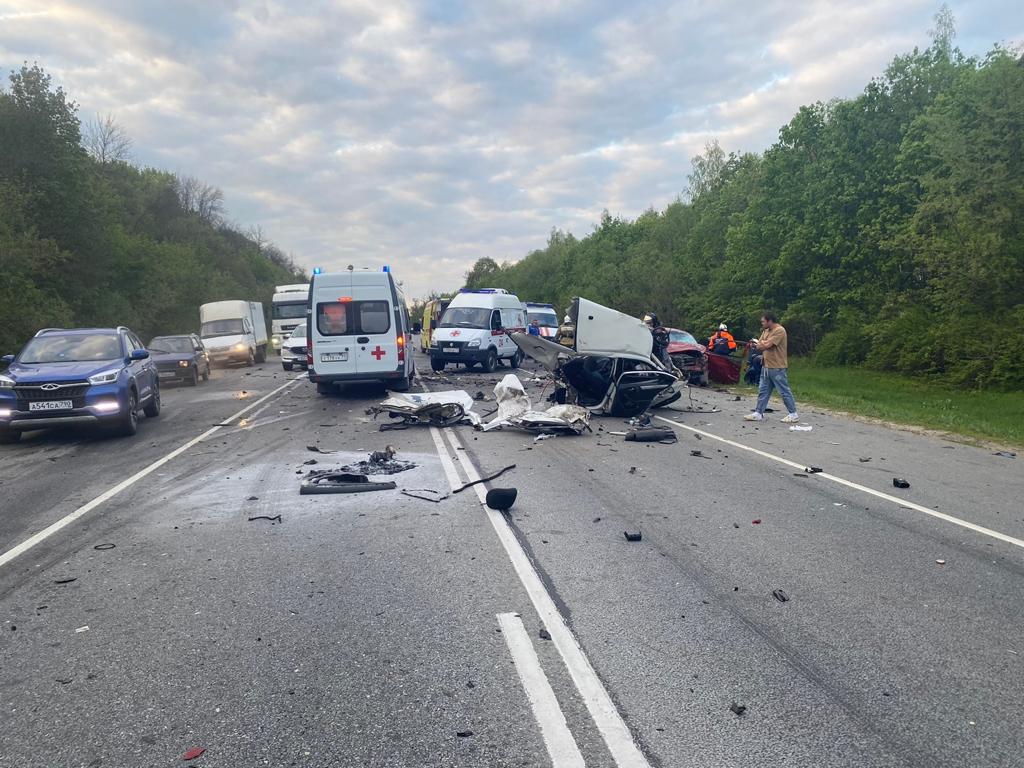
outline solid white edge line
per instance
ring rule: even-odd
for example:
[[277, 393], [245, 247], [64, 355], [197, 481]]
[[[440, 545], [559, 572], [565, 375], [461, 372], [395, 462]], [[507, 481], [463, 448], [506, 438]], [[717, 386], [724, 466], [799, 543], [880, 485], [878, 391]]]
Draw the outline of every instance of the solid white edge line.
[[[564, 662], [586, 707], [595, 723], [614, 761], [619, 768], [652, 768], [635, 742], [629, 729], [596, 672], [572, 633], [510, 527], [500, 513], [486, 507], [486, 487], [483, 482], [473, 487], [514, 569]], [[463, 449], [463, 469], [471, 482], [479, 480], [481, 476]], [[443, 429], [453, 448], [461, 447], [458, 438], [450, 428]]]
[[553, 768], [584, 768], [585, 763], [548, 679], [541, 666], [536, 652], [520, 616], [511, 612], [496, 615], [511, 656], [541, 732], [541, 736], [552, 762]]
[[[215, 426], [139, 471], [52, 524], [0, 555], [0, 568], [6, 564], [120, 493], [165, 464], [223, 428], [222, 426]], [[222, 420], [220, 424], [226, 424], [240, 417], [304, 377], [295, 377], [227, 419]]]
[[[859, 491], [930, 516], [1019, 547], [1024, 548], [1024, 540], [1019, 539], [913, 502], [859, 484], [825, 472], [820, 472], [813, 475]], [[660, 416], [655, 417], [665, 422], [740, 449], [803, 471], [807, 465], [802, 465], [758, 449], [682, 423]]]
[[436, 427], [430, 426], [430, 433], [432, 437], [451, 491], [461, 486], [462, 483], [452, 459], [445, 447], [440, 431]]

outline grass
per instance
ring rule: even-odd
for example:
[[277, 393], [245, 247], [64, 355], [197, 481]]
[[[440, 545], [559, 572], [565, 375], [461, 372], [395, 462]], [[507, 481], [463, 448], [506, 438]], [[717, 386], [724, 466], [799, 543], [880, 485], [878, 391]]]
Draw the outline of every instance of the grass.
[[859, 368], [817, 366], [808, 359], [790, 358], [789, 378], [798, 406], [805, 403], [895, 423], [945, 431], [973, 438], [1024, 447], [1024, 392], [982, 392], [958, 390], [897, 375], [877, 372]]

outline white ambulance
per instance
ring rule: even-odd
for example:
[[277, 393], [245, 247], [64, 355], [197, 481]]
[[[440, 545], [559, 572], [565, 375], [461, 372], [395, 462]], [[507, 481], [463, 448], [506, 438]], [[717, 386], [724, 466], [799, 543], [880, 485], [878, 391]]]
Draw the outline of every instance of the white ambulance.
[[508, 334], [514, 332], [526, 332], [526, 311], [517, 297], [502, 289], [463, 289], [451, 301], [432, 335], [429, 350], [432, 370], [441, 372], [448, 363], [462, 364], [469, 367], [479, 363], [487, 372], [494, 372], [500, 360], [505, 360], [514, 368], [518, 368], [525, 356]]
[[314, 274], [311, 282], [307, 312], [307, 358], [309, 379], [316, 384], [319, 394], [331, 394], [337, 384], [357, 382], [382, 382], [391, 390], [402, 391], [409, 389], [415, 371], [412, 356], [410, 320], [404, 297], [386, 266], [382, 272], [359, 270]]

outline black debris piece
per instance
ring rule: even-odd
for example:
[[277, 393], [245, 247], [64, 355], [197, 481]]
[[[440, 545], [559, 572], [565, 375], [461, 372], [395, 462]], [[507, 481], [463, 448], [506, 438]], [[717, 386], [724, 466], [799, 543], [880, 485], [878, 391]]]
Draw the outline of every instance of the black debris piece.
[[474, 394], [473, 399], [477, 401], [481, 401], [485, 399], [485, 395], [483, 391], [478, 391]]
[[300, 495], [349, 493], [356, 493], [395, 489], [396, 485], [393, 481], [385, 482], [371, 482], [365, 474], [359, 474], [331, 471], [311, 472], [302, 482], [300, 486]]
[[539, 637], [544, 640], [552, 640], [550, 633], [544, 628], [539, 629]]
[[624, 531], [624, 535], [627, 542], [638, 542], [642, 540], [642, 532], [639, 531], [635, 532]]
[[812, 466], [808, 466], [804, 471], [810, 474], [814, 474], [823, 472], [823, 468]]
[[512, 464], [486, 477], [482, 477], [478, 480], [467, 483], [459, 488], [453, 490], [453, 493], [459, 493], [464, 490], [475, 485], [493, 480], [510, 470], [515, 469], [516, 465]]
[[303, 462], [304, 465], [314, 465], [318, 464], [318, 460], [314, 459], [310, 459]]
[[317, 453], [326, 454], [333, 453], [333, 451], [327, 451], [322, 449], [317, 446], [313, 445], [308, 445], [306, 450]]
[[1015, 458], [1017, 453], [1009, 451], [995, 451], [992, 455], [998, 456], [1006, 458]]
[[789, 601], [789, 597], [782, 589], [777, 589], [772, 591], [773, 597], [780, 602], [784, 603]]
[[862, 463], [867, 463], [871, 461], [871, 457], [858, 457], [858, 461]]
[[803, 473], [799, 473], [795, 472], [792, 474], [797, 477], [807, 478], [809, 475]]
[[77, 577], [70, 577], [68, 578], [58, 579], [53, 582], [56, 584], [66, 584], [71, 583], [77, 581]]
[[624, 437], [625, 441], [653, 443], [659, 443], [669, 445], [678, 442], [678, 437], [671, 428], [662, 426], [639, 426], [631, 428], [627, 431]]
[[247, 497], [247, 501], [255, 501], [259, 499], [259, 497], [254, 495], [250, 495], [252, 496]]
[[250, 522], [258, 520], [269, 520], [272, 524], [275, 522], [279, 523], [283, 523], [282, 517], [279, 513], [278, 515], [272, 516], [261, 515], [249, 517], [248, 520]]
[[66, 679], [59, 678], [55, 679], [55, 681], [62, 685], [66, 685], [71, 683], [73, 679]]
[[474, 681], [470, 680], [471, 681], [467, 681], [466, 686], [467, 688], [472, 689], [476, 687], [476, 685]]
[[462, 731], [457, 731], [456, 733], [457, 737], [462, 738], [467, 738], [473, 736], [473, 730], [464, 730]]
[[710, 459], [712, 458], [708, 456], [704, 456], [701, 450], [695, 449], [690, 451], [690, 455], [695, 457]]
[[487, 491], [485, 499], [486, 505], [491, 509], [504, 512], [510, 510], [517, 498], [517, 488], [493, 488]]
[[[410, 497], [435, 503], [439, 503], [445, 499], [449, 498], [450, 494], [443, 494], [438, 491], [430, 489], [404, 489], [400, 491], [402, 494]], [[431, 494], [429, 495], [419, 495], [421, 494]]]
[[637, 470], [637, 467], [633, 466], [631, 466], [629, 472], [629, 474], [636, 474]]
[[104, 543], [93, 546], [94, 550], [101, 551], [111, 550], [117, 546], [113, 543]]
[[382, 432], [384, 431], [405, 430], [412, 426], [411, 424], [404, 422], [393, 422], [389, 423], [381, 423], [378, 430]]
[[741, 397], [739, 395], [735, 395], [733, 399], [734, 402], [737, 402], [741, 401]]
[[735, 702], [732, 702], [730, 706], [731, 711], [738, 716], [743, 716], [747, 709], [746, 705], [742, 705]]
[[910, 483], [904, 479], [894, 477], [892, 482], [894, 487], [902, 489], [910, 488]]
[[737, 529], [741, 527], [740, 526], [738, 523], [733, 523], [733, 527]]

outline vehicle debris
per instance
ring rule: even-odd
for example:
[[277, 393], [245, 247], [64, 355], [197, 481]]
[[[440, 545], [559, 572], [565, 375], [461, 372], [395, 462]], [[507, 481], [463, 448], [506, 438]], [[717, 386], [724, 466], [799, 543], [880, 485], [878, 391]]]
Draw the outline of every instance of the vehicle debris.
[[104, 551], [111, 550], [117, 546], [113, 543], [105, 543], [99, 544], [94, 546], [93, 549], [99, 551]]
[[808, 432], [813, 430], [813, 425], [794, 425], [789, 427], [789, 431], [802, 432]]
[[735, 702], [731, 702], [730, 709], [731, 711], [738, 716], [743, 716], [747, 709], [746, 705], [741, 705]]
[[82, 633], [86, 632], [90, 629], [88, 625], [86, 625], [75, 629], [75, 633]]
[[487, 491], [485, 499], [486, 505], [491, 509], [503, 512], [507, 512], [514, 504], [517, 498], [518, 492], [516, 488], [493, 488]]
[[342, 466], [338, 471], [354, 474], [371, 475], [391, 475], [417, 468], [417, 464], [413, 462], [395, 459], [396, 451], [390, 444], [382, 451], [373, 451], [366, 460]]
[[201, 756], [205, 753], [206, 749], [200, 747], [198, 748], [194, 748], [189, 750], [184, 754], [182, 759], [185, 761], [190, 761], [196, 759]]
[[396, 489], [396, 485], [393, 481], [383, 482], [371, 482], [367, 475], [353, 473], [333, 471], [310, 472], [301, 482], [299, 491], [301, 495], [349, 493], [356, 493]]
[[624, 531], [624, 536], [627, 542], [638, 542], [642, 540], [642, 532], [638, 531], [634, 532]]
[[[385, 413], [392, 418], [401, 420], [393, 423], [412, 425], [427, 425], [441, 427], [448, 427], [464, 422], [474, 425], [480, 424], [480, 416], [472, 411], [473, 399], [465, 390], [449, 390], [451, 391], [418, 393], [413, 394], [388, 392], [388, 397], [378, 405], [367, 410], [375, 416]], [[381, 432], [396, 427], [386, 424], [381, 424]]]
[[580, 434], [589, 428], [590, 413], [583, 407], [572, 405], [555, 405], [543, 411], [534, 410], [532, 403], [520, 379], [514, 374], [508, 374], [494, 386], [494, 395], [497, 406], [495, 417], [479, 428], [484, 432], [507, 426], [544, 434]]
[[858, 461], [861, 463], [867, 463], [871, 461], [871, 457], [858, 457]]
[[805, 472], [809, 474], [814, 474], [823, 472], [823, 468], [813, 466], [809, 466], [804, 469]]
[[910, 483], [904, 479], [894, 477], [892, 481], [894, 487], [904, 489], [910, 488]]
[[1010, 451], [996, 451], [991, 455], [1007, 458], [1016, 458], [1017, 453]]
[[761, 519], [755, 519], [751, 521], [753, 525], [760, 525], [762, 521]]
[[464, 730], [462, 731], [457, 731], [456, 733], [457, 737], [462, 738], [467, 738], [473, 736], [473, 730]]
[[675, 432], [670, 427], [660, 426], [638, 426], [627, 431], [624, 437], [624, 441], [639, 442], [651, 442], [669, 445], [674, 444], [679, 441]]
[[323, 454], [330, 454], [336, 451], [330, 451], [322, 449], [318, 446], [314, 445], [307, 445], [306, 449], [309, 451], [318, 453]]
[[540, 442], [556, 436], [552, 433], [543, 433], [535, 436], [533, 443]]
[[947, 564], [946, 563], [946, 560], [942, 559], [936, 559], [936, 564], [943, 565]]
[[71, 583], [77, 581], [77, 577], [68, 577], [66, 578], [58, 579], [53, 582], [56, 584], [66, 584]]
[[696, 457], [710, 459], [712, 458], [704, 455], [701, 450], [695, 449], [690, 451], [690, 455], [693, 457]]
[[783, 603], [788, 602], [790, 598], [782, 589], [777, 589], [772, 591], [772, 596], [778, 601]]
[[282, 515], [280, 514], [273, 516], [261, 515], [248, 517], [248, 521], [250, 522], [258, 520], [266, 520], [271, 521], [271, 525], [275, 522], [279, 523], [283, 523]]
[[486, 477], [482, 477], [477, 480], [465, 484], [459, 488], [452, 491], [453, 494], [458, 493], [466, 489], [475, 485], [493, 480], [510, 470], [515, 469], [516, 465], [512, 464]]
[[[402, 489], [400, 493], [410, 497], [434, 503], [438, 503], [450, 497], [450, 494], [442, 494], [441, 492], [431, 489]], [[421, 493], [430, 494], [434, 494], [434, 496], [422, 496]]]

